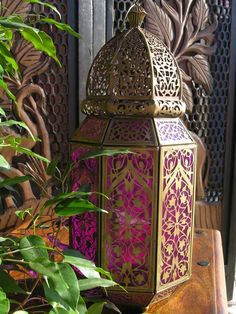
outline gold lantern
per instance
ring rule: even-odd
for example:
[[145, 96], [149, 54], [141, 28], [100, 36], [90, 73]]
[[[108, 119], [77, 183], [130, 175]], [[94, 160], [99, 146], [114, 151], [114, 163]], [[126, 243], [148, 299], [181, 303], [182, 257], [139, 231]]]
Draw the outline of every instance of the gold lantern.
[[111, 289], [109, 294], [120, 302], [143, 306], [147, 304], [155, 294], [166, 295], [169, 290], [190, 278], [191, 274], [195, 182], [196, 144], [179, 117], [185, 112], [186, 106], [182, 99], [182, 88], [180, 71], [174, 58], [166, 46], [155, 36], [141, 27], [145, 13], [144, 9], [136, 3], [129, 13], [130, 28], [112, 39], [102, 48], [96, 57], [89, 73], [87, 85], [87, 97], [82, 103], [82, 110], [87, 116], [81, 126], [76, 132], [72, 140], [72, 158], [75, 164], [82, 153], [100, 148], [129, 148], [135, 154], [120, 154], [115, 156], [78, 162], [72, 175], [72, 183], [75, 190], [83, 183], [90, 183], [93, 190], [101, 192], [109, 196], [109, 200], [93, 196], [93, 201], [107, 210], [108, 214], [100, 216], [92, 212], [72, 218], [72, 246], [104, 268], [110, 271], [114, 279], [126, 289], [128, 293], [123, 292], [118, 288]]

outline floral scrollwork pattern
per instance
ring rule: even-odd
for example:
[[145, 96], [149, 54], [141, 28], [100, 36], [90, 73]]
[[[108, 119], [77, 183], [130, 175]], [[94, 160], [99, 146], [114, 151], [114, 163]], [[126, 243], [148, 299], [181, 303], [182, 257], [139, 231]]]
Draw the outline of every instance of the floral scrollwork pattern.
[[164, 286], [178, 280], [180, 280], [190, 275], [191, 244], [192, 234], [193, 201], [194, 171], [194, 163], [195, 155], [194, 148], [178, 149], [174, 149], [167, 148], [162, 151], [163, 156], [162, 183], [161, 191], [162, 195], [162, 205], [161, 230], [160, 264], [159, 262], [160, 278], [160, 285]]
[[[96, 213], [88, 212], [81, 215], [74, 216], [72, 219], [72, 226], [71, 230], [72, 240], [72, 244], [73, 248], [81, 252], [84, 256], [92, 261], [96, 262], [97, 242], [97, 217]], [[95, 159], [89, 159], [81, 162], [77, 162], [78, 158], [90, 150], [92, 149], [88, 147], [79, 146], [81, 147], [75, 149], [72, 154], [72, 159], [76, 164], [72, 172], [71, 177], [72, 187], [75, 192], [80, 186], [86, 184], [90, 184], [92, 191], [98, 191], [98, 161]], [[96, 195], [92, 195], [91, 200], [94, 204], [98, 204], [98, 200]]]
[[125, 287], [141, 287], [144, 289], [150, 289], [152, 277], [153, 244], [152, 240], [154, 216], [154, 203], [153, 196], [155, 188], [154, 183], [154, 171], [155, 155], [154, 150], [148, 149], [133, 154], [122, 155], [107, 158], [105, 162], [105, 172], [104, 193], [110, 196], [110, 200], [107, 200], [105, 204], [108, 214], [104, 218], [104, 231], [102, 247], [102, 266], [109, 270], [115, 280]]

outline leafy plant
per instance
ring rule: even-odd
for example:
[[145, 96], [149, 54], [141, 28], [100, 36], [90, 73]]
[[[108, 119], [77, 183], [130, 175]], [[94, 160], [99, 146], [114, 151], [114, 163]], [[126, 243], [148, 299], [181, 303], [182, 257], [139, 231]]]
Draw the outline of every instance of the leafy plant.
[[[43, 157], [22, 146], [21, 138], [17, 137], [13, 130], [5, 134], [3, 129], [15, 126], [25, 129], [34, 141], [38, 141], [22, 121], [9, 120], [4, 110], [0, 107], [0, 149], [9, 148], [16, 154], [21, 152], [29, 156], [29, 162], [24, 165], [25, 176], [2, 180], [0, 184], [0, 189], [8, 188], [12, 193], [14, 185], [29, 179], [35, 182], [46, 199], [38, 214], [33, 214], [31, 208], [16, 211], [16, 215], [25, 223], [25, 227], [20, 229], [21, 235], [4, 234], [0, 239], [0, 304], [1, 314], [10, 313], [18, 314], [37, 313], [48, 311], [55, 314], [84, 314], [101, 313], [106, 304], [118, 311], [116, 307], [107, 301], [96, 302], [88, 307], [83, 294], [86, 290], [98, 287], [105, 289], [116, 284], [108, 272], [98, 267], [92, 262], [87, 260], [78, 252], [69, 249], [60, 243], [59, 238], [60, 231], [68, 228], [68, 217], [75, 214], [80, 214], [86, 211], [104, 212], [104, 210], [94, 205], [88, 198], [93, 194], [87, 187], [73, 192], [69, 191], [69, 178], [74, 164], [70, 164], [62, 173], [57, 166], [60, 158], [50, 161]], [[52, 58], [59, 64], [55, 46], [50, 36], [27, 21], [28, 3], [35, 3], [46, 6], [61, 16], [59, 12], [52, 4], [37, 0], [28, 0], [22, 5], [23, 0], [15, 0], [21, 5], [16, 7], [14, 13], [4, 8], [8, 1], [2, 0], [0, 8], [0, 86], [17, 107], [14, 91], [31, 79], [31, 74], [27, 72], [22, 73], [18, 64], [12, 54], [12, 44], [15, 36], [19, 36], [30, 43], [37, 49]], [[38, 22], [48, 23], [79, 38], [79, 34], [72, 30], [69, 25], [42, 16], [34, 16]], [[108, 155], [117, 154], [118, 151], [101, 151], [88, 154], [80, 158], [91, 158], [98, 157], [103, 154]], [[7, 171], [10, 166], [7, 160], [1, 155], [0, 162], [0, 167]], [[39, 169], [38, 164], [45, 166], [45, 172], [51, 177], [46, 181]], [[48, 187], [52, 185], [56, 187], [55, 196], [48, 192]], [[16, 274], [21, 274], [24, 279], [19, 281], [15, 279]], [[81, 278], [77, 279], [75, 269], [81, 272]], [[46, 229], [46, 238], [41, 235]]]
[[[93, 304], [88, 308], [82, 294], [84, 291], [100, 287], [105, 288], [116, 285], [109, 272], [95, 266], [93, 262], [86, 260], [79, 252], [69, 249], [61, 244], [58, 237], [60, 231], [67, 228], [69, 216], [82, 214], [86, 211], [103, 212], [105, 211], [91, 203], [88, 198], [94, 193], [89, 191], [87, 186], [72, 192], [68, 192], [70, 174], [73, 169], [74, 165], [70, 164], [62, 173], [57, 167], [60, 158], [56, 158], [48, 164], [46, 171], [53, 176], [47, 181], [43, 182], [40, 178], [40, 174], [25, 165], [25, 170], [34, 182], [40, 187], [41, 191], [47, 198], [38, 214], [32, 216], [30, 208], [23, 211], [17, 211], [16, 214], [24, 221], [27, 214], [31, 217], [25, 228], [21, 230], [23, 236], [17, 237], [10, 235], [0, 238], [0, 259], [1, 263], [0, 270], [0, 281], [1, 285], [0, 302], [0, 308], [5, 307], [6, 309], [5, 313], [19, 313], [16, 311], [25, 311], [25, 313], [34, 313], [37, 309], [42, 309], [44, 314], [50, 305], [50, 314], [55, 313], [62, 314], [66, 313], [77, 314], [102, 313], [103, 307], [107, 304], [114, 309], [120, 311], [108, 301], [100, 301]], [[126, 153], [129, 151], [113, 151], [105, 150], [104, 152], [98, 151], [81, 156], [79, 161], [104, 155], [109, 156], [119, 153]], [[30, 288], [27, 280], [18, 283], [11, 274], [15, 271], [24, 275], [33, 281]], [[51, 184], [56, 185], [58, 191], [55, 196], [46, 193], [46, 187]], [[39, 286], [43, 287], [43, 296], [37, 296], [35, 292]], [[46, 229], [48, 230], [46, 239], [38, 235]], [[84, 277], [78, 280], [75, 271], [75, 267]], [[6, 298], [11, 294], [17, 293], [17, 298], [12, 297]], [[49, 212], [45, 216], [45, 210], [49, 208]], [[30, 235], [26, 234], [31, 230]]]

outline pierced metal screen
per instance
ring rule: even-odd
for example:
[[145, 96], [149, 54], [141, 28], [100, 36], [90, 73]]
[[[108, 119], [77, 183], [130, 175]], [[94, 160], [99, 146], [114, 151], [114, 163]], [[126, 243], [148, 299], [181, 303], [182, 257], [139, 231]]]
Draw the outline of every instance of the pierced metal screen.
[[[59, 67], [54, 61], [47, 72], [39, 76], [37, 83], [43, 87], [47, 97], [47, 104], [46, 108], [47, 114], [47, 129], [49, 133], [51, 146], [52, 157], [59, 153], [62, 158], [63, 164], [68, 158], [68, 152], [69, 122], [68, 88], [68, 35], [64, 32], [59, 30], [53, 26], [43, 25], [41, 28], [51, 36], [57, 48], [57, 55], [63, 67]], [[62, 22], [66, 23], [68, 13], [67, 0], [53, 0], [52, 2], [58, 9], [62, 16]], [[46, 7], [35, 5], [34, 10], [55, 19], [58, 19], [57, 14], [52, 12]]]
[[[218, 21], [218, 26], [215, 37], [217, 44], [217, 49], [215, 55], [210, 58], [211, 70], [214, 82], [214, 89], [211, 96], [205, 96], [202, 90], [201, 86], [196, 86], [193, 91], [195, 95], [193, 112], [185, 117], [188, 128], [198, 134], [207, 145], [209, 157], [209, 168], [207, 190], [207, 202], [217, 201], [222, 200], [224, 172], [225, 153], [226, 131], [226, 121], [228, 101], [229, 64], [230, 52], [231, 6], [232, 8], [232, 1], [222, 0], [209, 0], [208, 3], [212, 17]], [[123, 26], [123, 21], [127, 11], [134, 2], [130, 0], [114, 0], [115, 17], [114, 22], [114, 33], [121, 31]]]

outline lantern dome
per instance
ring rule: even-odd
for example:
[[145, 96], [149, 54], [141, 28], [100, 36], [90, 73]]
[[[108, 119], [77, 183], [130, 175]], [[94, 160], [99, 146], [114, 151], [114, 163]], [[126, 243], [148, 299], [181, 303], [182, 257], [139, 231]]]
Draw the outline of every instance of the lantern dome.
[[107, 43], [102, 48], [98, 53], [91, 67], [88, 78], [87, 85], [87, 98], [82, 103], [82, 111], [88, 115], [110, 115], [159, 116], [179, 116], [185, 112], [186, 106], [182, 99], [181, 74], [175, 59], [165, 44], [153, 34], [143, 29], [139, 26], [146, 12], [139, 11], [137, 6], [130, 12], [129, 17], [131, 28], [116, 36]]

